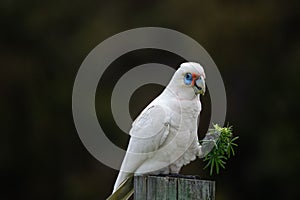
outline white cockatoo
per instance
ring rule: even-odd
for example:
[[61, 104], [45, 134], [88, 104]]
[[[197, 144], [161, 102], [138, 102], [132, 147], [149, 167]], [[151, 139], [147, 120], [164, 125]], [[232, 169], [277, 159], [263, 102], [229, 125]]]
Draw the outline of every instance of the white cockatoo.
[[109, 199], [128, 199], [123, 196], [130, 196], [133, 192], [132, 188], [124, 194], [115, 194], [124, 186], [127, 179], [135, 174], [177, 174], [183, 166], [196, 159], [196, 157], [204, 157], [204, 152], [199, 142], [197, 133], [198, 125], [198, 119], [201, 109], [201, 104], [199, 95], [205, 93], [205, 75], [203, 67], [200, 64], [193, 62], [182, 63], [163, 92], [146, 107], [140, 114], [133, 123], [130, 132], [130, 139], [126, 154], [122, 163], [121, 168], [114, 186], [114, 191]]

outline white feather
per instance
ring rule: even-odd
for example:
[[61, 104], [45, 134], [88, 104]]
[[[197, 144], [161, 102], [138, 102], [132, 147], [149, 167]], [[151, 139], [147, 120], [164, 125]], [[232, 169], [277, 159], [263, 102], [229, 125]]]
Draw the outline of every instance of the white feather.
[[182, 166], [189, 163], [202, 153], [199, 145], [197, 133], [197, 121], [201, 108], [201, 103], [199, 99], [199, 95], [195, 94], [193, 88], [184, 84], [183, 78], [186, 73], [194, 73], [205, 77], [203, 68], [197, 63], [183, 63], [173, 76], [169, 84], [163, 92], [145, 108], [133, 123], [130, 132], [131, 137], [129, 143], [126, 155], [125, 156], [117, 179], [114, 188], [114, 192], [118, 187], [126, 178], [135, 174], [158, 174], [179, 173]]

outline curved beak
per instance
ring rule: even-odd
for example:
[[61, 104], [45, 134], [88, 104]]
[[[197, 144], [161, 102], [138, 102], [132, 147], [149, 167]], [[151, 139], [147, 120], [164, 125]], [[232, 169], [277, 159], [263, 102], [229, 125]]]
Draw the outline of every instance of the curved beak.
[[199, 78], [195, 80], [194, 89], [196, 94], [200, 94], [204, 95], [205, 93], [206, 88], [205, 83], [204, 77], [202, 76], [199, 77]]

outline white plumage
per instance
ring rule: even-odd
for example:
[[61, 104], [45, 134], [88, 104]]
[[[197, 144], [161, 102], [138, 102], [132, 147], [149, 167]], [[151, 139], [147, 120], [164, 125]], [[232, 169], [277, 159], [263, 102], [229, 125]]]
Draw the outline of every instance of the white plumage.
[[203, 68], [197, 63], [190, 62], [181, 64], [179, 69], [175, 73], [170, 82], [163, 92], [145, 108], [133, 123], [130, 132], [130, 139], [126, 155], [125, 156], [117, 179], [115, 183], [114, 192], [124, 180], [134, 174], [161, 174], [178, 173], [183, 166], [195, 160], [196, 156], [203, 156], [198, 140], [197, 131], [198, 128], [197, 123], [198, 117], [201, 110], [201, 103], [199, 97], [199, 93], [205, 93], [205, 76]]

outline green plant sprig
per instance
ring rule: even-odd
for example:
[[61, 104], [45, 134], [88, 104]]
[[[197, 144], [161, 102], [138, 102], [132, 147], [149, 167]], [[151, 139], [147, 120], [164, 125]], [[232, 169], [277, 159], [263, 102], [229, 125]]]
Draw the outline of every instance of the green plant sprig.
[[219, 125], [215, 124], [213, 129], [209, 129], [209, 134], [219, 134], [219, 138], [215, 141], [214, 142], [215, 144], [212, 150], [205, 156], [204, 161], [208, 161], [204, 169], [210, 167], [210, 175], [212, 175], [215, 169], [216, 173], [219, 174], [219, 171], [221, 167], [225, 170], [226, 159], [227, 161], [230, 157], [235, 155], [234, 148], [235, 146], [239, 146], [234, 142], [240, 137], [233, 137], [232, 131], [232, 127], [220, 127]]

